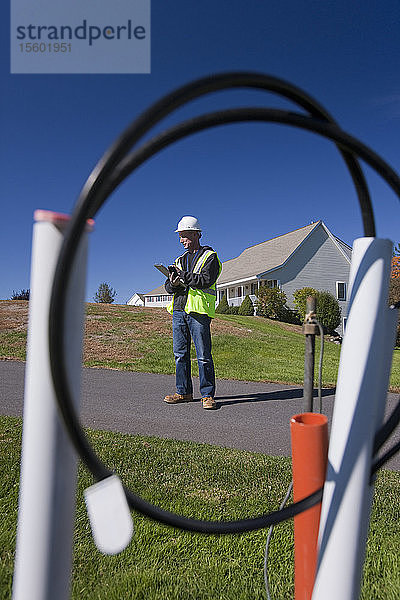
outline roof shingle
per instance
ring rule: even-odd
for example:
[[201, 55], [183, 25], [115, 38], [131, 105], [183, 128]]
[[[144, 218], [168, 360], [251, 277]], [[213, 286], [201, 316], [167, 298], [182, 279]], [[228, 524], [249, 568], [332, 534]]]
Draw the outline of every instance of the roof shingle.
[[322, 221], [319, 221], [283, 235], [247, 248], [236, 258], [224, 262], [222, 266], [222, 271], [218, 281], [219, 285], [253, 277], [261, 273], [277, 268], [282, 265], [316, 227], [320, 225]]

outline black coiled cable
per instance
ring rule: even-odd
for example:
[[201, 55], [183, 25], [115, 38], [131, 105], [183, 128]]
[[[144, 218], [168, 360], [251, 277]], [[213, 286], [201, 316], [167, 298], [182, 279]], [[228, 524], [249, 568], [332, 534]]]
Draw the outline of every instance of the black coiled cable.
[[[228, 73], [200, 79], [180, 88], [169, 94], [153, 105], [126, 129], [100, 160], [85, 183], [73, 213], [64, 238], [55, 272], [49, 312], [49, 342], [51, 370], [57, 399], [65, 424], [75, 448], [97, 481], [112, 475], [112, 471], [102, 463], [93, 450], [81, 426], [73, 404], [68, 375], [65, 367], [64, 344], [65, 301], [72, 267], [80, 240], [88, 218], [93, 218], [117, 186], [140, 165], [160, 150], [184, 137], [209, 128], [234, 123], [250, 121], [271, 122], [293, 126], [316, 133], [333, 141], [337, 146], [351, 175], [359, 200], [365, 236], [375, 237], [375, 226], [373, 212], [366, 182], [356, 157], [362, 158], [384, 178], [400, 197], [400, 181], [396, 173], [376, 154], [357, 140], [340, 129], [327, 111], [303, 91], [282, 80], [257, 73]], [[257, 108], [237, 108], [202, 115], [175, 126], [154, 137], [135, 150], [131, 151], [151, 128], [163, 118], [177, 108], [198, 97], [213, 92], [237, 87], [254, 88], [276, 93], [298, 104], [308, 115], [281, 110]], [[126, 497], [130, 507], [152, 518], [172, 526], [191, 531], [222, 534], [242, 532], [267, 527], [292, 517], [320, 502], [322, 498], [321, 488], [303, 500], [279, 511], [244, 520], [223, 522], [213, 522], [197, 520], [173, 514], [149, 503], [125, 488]]]

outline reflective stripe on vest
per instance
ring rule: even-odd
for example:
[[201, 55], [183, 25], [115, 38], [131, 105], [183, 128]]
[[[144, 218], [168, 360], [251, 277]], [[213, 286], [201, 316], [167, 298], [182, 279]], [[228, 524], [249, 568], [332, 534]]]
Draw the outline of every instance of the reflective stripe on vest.
[[[200, 273], [205, 263], [210, 256], [216, 252], [209, 250], [202, 255], [200, 257], [196, 263], [194, 269], [193, 268], [193, 273], [198, 274]], [[204, 289], [200, 290], [205, 293], [207, 293], [216, 297], [216, 295], [215, 282], [211, 288]]]
[[[185, 313], [194, 312], [202, 314], [206, 314], [212, 318], [215, 316], [216, 290], [216, 284], [214, 283], [210, 288], [204, 289], [188, 288], [188, 295], [185, 307]], [[207, 250], [197, 260], [192, 272], [196, 274], [199, 274], [207, 260], [212, 254], [216, 254], [216, 252], [211, 250]], [[181, 261], [183, 255], [175, 259], [175, 263], [178, 268], [182, 269], [182, 265]], [[167, 309], [172, 315], [174, 300], [172, 300], [171, 304], [167, 306]], [[219, 273], [221, 272], [222, 265], [217, 257], [220, 266]]]
[[204, 254], [203, 253], [197, 261], [193, 269], [193, 273], [197, 274], [200, 273], [200, 272], [206, 261], [214, 252], [210, 250], [207, 250]]

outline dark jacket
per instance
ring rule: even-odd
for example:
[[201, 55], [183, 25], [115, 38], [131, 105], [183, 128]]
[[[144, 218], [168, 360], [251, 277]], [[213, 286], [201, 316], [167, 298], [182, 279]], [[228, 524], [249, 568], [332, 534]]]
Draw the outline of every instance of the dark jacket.
[[169, 279], [166, 280], [165, 285], [166, 293], [174, 295], [174, 310], [184, 310], [186, 304], [188, 291], [189, 287], [196, 289], [207, 289], [216, 282], [219, 274], [220, 266], [219, 261], [215, 253], [208, 258], [202, 268], [200, 273], [193, 273], [193, 268], [204, 252], [208, 250], [214, 250], [209, 246], [201, 246], [199, 251], [195, 257], [195, 261], [190, 264], [190, 258], [188, 250], [179, 257], [183, 270], [181, 274], [182, 285], [175, 287], [171, 285]]

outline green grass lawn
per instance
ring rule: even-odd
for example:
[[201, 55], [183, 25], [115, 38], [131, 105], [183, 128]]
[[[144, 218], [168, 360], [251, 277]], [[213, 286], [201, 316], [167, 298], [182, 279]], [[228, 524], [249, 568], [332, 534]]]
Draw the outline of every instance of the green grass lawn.
[[[170, 374], [176, 372], [172, 350], [172, 332], [171, 317], [165, 309], [144, 308], [121, 305], [87, 304], [84, 352], [84, 365], [88, 367], [99, 367], [146, 372]], [[304, 338], [298, 326], [284, 324], [260, 317], [249, 317], [233, 315], [217, 315], [212, 324], [213, 352], [217, 378], [302, 384], [304, 371]], [[25, 359], [28, 302], [0, 301], [0, 309], [5, 316], [0, 332], [0, 358]], [[323, 385], [333, 387], [336, 383], [341, 346], [328, 341], [325, 344], [323, 367]], [[390, 383], [392, 390], [400, 390], [400, 348], [395, 348]], [[199, 374], [194, 349], [192, 349], [193, 375]], [[320, 339], [316, 337], [316, 367], [318, 364]]]
[[[284, 383], [303, 383], [304, 373], [304, 336], [298, 332], [299, 327], [292, 327], [260, 317], [250, 317], [231, 315], [219, 315], [218, 318], [246, 331], [250, 329], [248, 337], [237, 336], [235, 341], [231, 335], [214, 336], [213, 341], [217, 376], [224, 378], [230, 378], [254, 381], [278, 381]], [[324, 345], [323, 379], [324, 385], [336, 385], [340, 354], [340, 346], [331, 342]], [[317, 336], [316, 341], [316, 364], [318, 364], [320, 341]]]
[[[72, 584], [72, 598], [78, 600], [119, 600], [123, 599], [164, 600], [245, 600], [266, 598], [263, 579], [263, 566], [266, 530], [231, 536], [197, 535], [163, 526], [134, 513], [135, 532], [132, 542], [124, 552], [114, 557], [103, 557], [94, 546], [83, 500], [83, 490], [93, 482], [86, 471], [80, 466], [79, 470]], [[89, 431], [92, 443], [104, 461], [118, 472], [125, 483], [138, 494], [155, 504], [186, 516], [212, 520], [244, 518], [277, 509], [291, 480], [291, 459], [270, 457], [265, 455], [201, 444], [99, 431]], [[394, 600], [400, 597], [400, 510], [399, 506], [400, 472], [384, 471], [378, 475], [366, 555], [362, 600]], [[10, 600], [16, 530], [21, 432], [21, 419], [0, 416], [0, 508], [2, 517], [0, 527], [0, 600]], [[293, 599], [293, 524], [291, 520], [275, 528], [270, 550], [269, 575], [273, 599]]]

